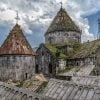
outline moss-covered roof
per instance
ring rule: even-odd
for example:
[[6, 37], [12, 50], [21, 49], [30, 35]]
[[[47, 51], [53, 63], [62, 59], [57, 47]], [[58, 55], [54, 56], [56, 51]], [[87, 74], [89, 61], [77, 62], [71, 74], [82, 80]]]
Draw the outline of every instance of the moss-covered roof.
[[73, 31], [80, 32], [81, 34], [81, 32], [79, 28], [69, 16], [65, 10], [66, 9], [61, 8], [55, 17], [47, 31], [46, 34], [54, 32], [63, 31]]
[[55, 45], [47, 44], [45, 44], [46, 48], [48, 48], [56, 57], [58, 52], [58, 56], [61, 58], [66, 58], [67, 56], [60, 51]]
[[[93, 55], [93, 54], [97, 54], [97, 52], [100, 48], [100, 38], [99, 40], [95, 40], [90, 42], [83, 43], [81, 44], [77, 42], [72, 45], [73, 46], [73, 50], [72, 50], [67, 53], [67, 55], [62, 52], [58, 47], [60, 47], [58, 45], [44, 44], [46, 48], [56, 56], [57, 56], [57, 52], [58, 53], [60, 58], [69, 59], [73, 59], [84, 58], [89, 56], [89, 57]], [[100, 55], [97, 55], [98, 59], [100, 58]]]
[[80, 45], [79, 48], [78, 47], [75, 51], [74, 49], [71, 55], [70, 53], [70, 58], [82, 58], [90, 56], [93, 54], [95, 54], [98, 48], [100, 48], [100, 39], [98, 40], [96, 40], [91, 42], [87, 42]]

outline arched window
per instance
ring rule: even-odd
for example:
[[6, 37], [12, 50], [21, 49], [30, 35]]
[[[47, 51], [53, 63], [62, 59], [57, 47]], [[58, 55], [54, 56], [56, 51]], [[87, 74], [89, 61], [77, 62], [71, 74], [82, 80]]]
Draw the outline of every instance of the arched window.
[[48, 40], [51, 45], [53, 42], [53, 38], [51, 37], [49, 37]]

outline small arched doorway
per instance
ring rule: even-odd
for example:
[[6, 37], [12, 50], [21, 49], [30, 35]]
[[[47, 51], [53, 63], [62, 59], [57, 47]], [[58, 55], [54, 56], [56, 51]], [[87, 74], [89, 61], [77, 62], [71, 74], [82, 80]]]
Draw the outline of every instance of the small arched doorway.
[[76, 62], [77, 66], [79, 66], [78, 61], [77, 64]]
[[49, 67], [49, 73], [52, 73], [52, 64], [50, 62]]
[[39, 73], [39, 67], [36, 63], [35, 69], [35, 73]]
[[25, 78], [27, 81], [28, 77], [28, 74], [26, 72], [25, 74]]

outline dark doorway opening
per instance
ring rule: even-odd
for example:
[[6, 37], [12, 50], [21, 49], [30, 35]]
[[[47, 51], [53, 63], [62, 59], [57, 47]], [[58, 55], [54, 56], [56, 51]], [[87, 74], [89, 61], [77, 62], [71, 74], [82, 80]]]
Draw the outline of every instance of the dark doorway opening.
[[29, 78], [28, 77], [28, 74], [26, 72], [25, 74], [25, 79]]
[[52, 64], [49, 64], [49, 73], [52, 73]]
[[35, 67], [35, 73], [39, 73], [39, 66], [37, 64]]
[[77, 67], [79, 65], [77, 61]]

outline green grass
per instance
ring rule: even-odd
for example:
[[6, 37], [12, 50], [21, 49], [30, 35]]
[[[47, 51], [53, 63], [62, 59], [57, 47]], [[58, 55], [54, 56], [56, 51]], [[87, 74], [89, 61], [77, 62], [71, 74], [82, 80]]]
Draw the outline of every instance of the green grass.
[[66, 58], [67, 56], [60, 51], [56, 46], [48, 44], [44, 45], [56, 56], [60, 57], [61, 58]]

